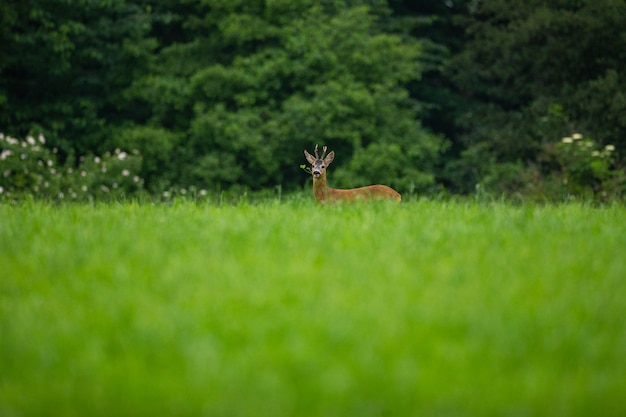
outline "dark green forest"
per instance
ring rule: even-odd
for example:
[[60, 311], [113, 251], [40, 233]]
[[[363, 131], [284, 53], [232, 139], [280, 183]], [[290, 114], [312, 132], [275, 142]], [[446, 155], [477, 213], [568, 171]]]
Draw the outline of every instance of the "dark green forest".
[[443, 1], [353, 0], [1, 0], [0, 15], [0, 195], [24, 196], [50, 190], [46, 195], [77, 197], [79, 191], [161, 194], [175, 190], [280, 190], [297, 191], [311, 183], [302, 169], [304, 148], [311, 151], [316, 143], [328, 145], [337, 155], [330, 175], [331, 185], [344, 188], [384, 182], [409, 195], [472, 195], [476, 193], [541, 201], [557, 201], [579, 198], [608, 201], [624, 198], [626, 181], [626, 0], [449, 0]]

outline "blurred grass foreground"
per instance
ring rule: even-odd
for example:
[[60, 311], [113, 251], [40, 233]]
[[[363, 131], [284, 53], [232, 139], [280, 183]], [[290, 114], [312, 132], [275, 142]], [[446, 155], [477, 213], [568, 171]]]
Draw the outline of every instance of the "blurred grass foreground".
[[622, 205], [594, 208], [581, 205], [547, 206], [412, 201], [396, 205], [383, 204], [319, 207], [307, 199], [251, 205], [170, 204], [62, 205], [28, 202], [16, 205], [0, 204], [0, 416], [109, 416], [113, 415], [240, 416], [621, 416], [626, 408], [626, 259], [626, 211]]

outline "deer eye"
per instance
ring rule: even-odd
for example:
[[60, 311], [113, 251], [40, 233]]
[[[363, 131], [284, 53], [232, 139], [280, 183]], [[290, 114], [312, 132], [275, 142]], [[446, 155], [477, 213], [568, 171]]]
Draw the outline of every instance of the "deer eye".
[[321, 168], [323, 169], [326, 167], [323, 165], [321, 165]]

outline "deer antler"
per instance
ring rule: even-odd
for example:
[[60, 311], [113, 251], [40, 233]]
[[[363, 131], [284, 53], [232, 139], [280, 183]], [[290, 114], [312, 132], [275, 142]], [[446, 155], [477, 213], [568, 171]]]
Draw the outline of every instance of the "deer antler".
[[327, 150], [327, 146], [323, 146], [323, 151], [321, 159], [324, 160]]
[[318, 146], [316, 143], [314, 151], [315, 155], [315, 158], [318, 159], [319, 159], [318, 152]]

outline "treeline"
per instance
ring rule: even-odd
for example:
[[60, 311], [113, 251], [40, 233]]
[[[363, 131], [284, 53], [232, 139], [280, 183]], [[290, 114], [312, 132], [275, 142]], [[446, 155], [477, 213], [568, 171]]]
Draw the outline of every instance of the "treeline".
[[[286, 191], [300, 189], [309, 178], [299, 167], [305, 161], [301, 152], [319, 142], [337, 151], [332, 185], [347, 187], [382, 181], [406, 193], [487, 193], [543, 200], [558, 200], [583, 196], [595, 199], [620, 199], [626, 189], [623, 157], [626, 146], [626, 3], [622, 0], [456, 0], [419, 2], [396, 0], [107, 0], [31, 0], [0, 2], [0, 132], [12, 141], [0, 140], [1, 190], [24, 195], [50, 181], [42, 151], [55, 156], [54, 164], [77, 177], [69, 182], [90, 189], [75, 172], [87, 172], [82, 167], [102, 155], [133, 155], [133, 174], [121, 164], [115, 175], [129, 183], [128, 193], [143, 190], [155, 194], [177, 189], [216, 190], [239, 188], [258, 190], [279, 186]], [[99, 170], [98, 189], [110, 189], [118, 180], [106, 184]], [[30, 153], [18, 152], [19, 147], [38, 147]], [[27, 170], [28, 161], [40, 168]]]

